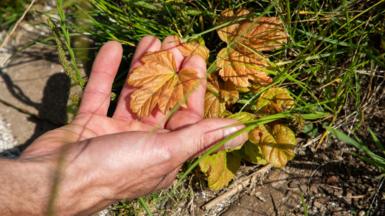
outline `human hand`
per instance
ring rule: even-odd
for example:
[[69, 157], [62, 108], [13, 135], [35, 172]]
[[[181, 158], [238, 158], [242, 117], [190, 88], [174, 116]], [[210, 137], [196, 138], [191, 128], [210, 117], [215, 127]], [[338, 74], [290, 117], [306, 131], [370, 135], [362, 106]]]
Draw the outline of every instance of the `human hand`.
[[[197, 155], [228, 135], [237, 131], [243, 127], [235, 121], [224, 119], [207, 119], [203, 120], [204, 98], [206, 87], [206, 68], [205, 61], [196, 55], [185, 59], [177, 48], [173, 37], [167, 37], [162, 43], [155, 37], [147, 36], [139, 43], [131, 65], [131, 69], [141, 64], [140, 59], [142, 55], [148, 52], [168, 49], [172, 51], [178, 68], [190, 67], [195, 69], [201, 78], [200, 85], [187, 99], [187, 108], [181, 108], [169, 118], [158, 110], [149, 117], [138, 120], [130, 111], [128, 105], [129, 95], [134, 90], [126, 84], [121, 93], [116, 110], [112, 117], [107, 117], [107, 112], [110, 102], [112, 84], [122, 57], [122, 46], [116, 42], [108, 42], [101, 49], [95, 60], [89, 80], [84, 92], [78, 114], [70, 124], [47, 133], [40, 137], [23, 152], [20, 160], [37, 164], [41, 167], [47, 167], [44, 175], [48, 180], [58, 179], [56, 196], [47, 196], [51, 191], [51, 187], [44, 188], [40, 195], [47, 198], [42, 203], [53, 203], [51, 207], [59, 214], [88, 214], [104, 207], [114, 201], [120, 199], [133, 199], [168, 186], [172, 183], [181, 165], [187, 160]], [[227, 148], [242, 144], [247, 138], [244, 134], [226, 144]], [[43, 205], [40, 214], [45, 212]]]

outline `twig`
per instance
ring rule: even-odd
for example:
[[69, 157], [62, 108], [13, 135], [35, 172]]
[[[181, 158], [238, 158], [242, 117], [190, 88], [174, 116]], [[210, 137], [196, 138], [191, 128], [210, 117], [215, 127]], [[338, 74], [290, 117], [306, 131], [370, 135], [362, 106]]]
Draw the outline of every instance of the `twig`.
[[10, 38], [17, 28], [21, 22], [25, 17], [26, 15], [32, 7], [36, 1], [37, 0], [32, 0], [31, 2], [24, 12], [22, 16], [21, 16], [13, 27], [11, 31], [8, 33], [7, 34], [5, 38], [1, 44], [0, 46], [0, 50], [5, 47], [5, 46]]
[[202, 207], [206, 210], [207, 210], [211, 209], [224, 201], [229, 199], [233, 196], [241, 191], [248, 186], [249, 186], [253, 179], [263, 175], [272, 169], [272, 165], [269, 164], [256, 171], [250, 175], [246, 177], [238, 183], [234, 183], [237, 185], [235, 185], [228, 191], [222, 194], [209, 202]]

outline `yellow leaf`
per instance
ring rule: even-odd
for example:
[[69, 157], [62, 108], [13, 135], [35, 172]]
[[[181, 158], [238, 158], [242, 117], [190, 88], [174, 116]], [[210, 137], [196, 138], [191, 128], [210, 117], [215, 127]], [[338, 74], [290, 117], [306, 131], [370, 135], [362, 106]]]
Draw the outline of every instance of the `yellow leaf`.
[[236, 172], [240, 166], [240, 159], [239, 155], [231, 153], [227, 153], [226, 151], [221, 151], [219, 152], [200, 159], [199, 164], [201, 170], [208, 178], [208, 185], [211, 190], [219, 190], [227, 186], [231, 180], [235, 177]]
[[176, 36], [174, 36], [174, 38], [177, 44], [177, 47], [184, 57], [189, 57], [195, 55], [197, 55], [201, 57], [206, 61], [208, 60], [209, 56], [209, 52], [208, 48], [204, 45], [204, 42], [200, 43], [197, 41], [193, 41], [185, 43], [181, 43], [183, 42]]
[[[217, 33], [221, 40], [227, 43], [228, 43], [233, 40], [233, 39], [237, 34], [238, 29], [240, 24], [238, 23], [234, 23], [218, 30]], [[240, 9], [235, 12], [234, 11], [230, 9], [225, 9], [227, 10], [222, 11], [221, 16], [223, 18], [230, 21], [237, 17], [243, 16], [249, 14], [249, 11], [246, 9]]]
[[249, 140], [260, 147], [263, 156], [266, 161], [271, 164], [275, 167], [281, 168], [285, 166], [289, 160], [291, 160], [295, 156], [294, 149], [296, 145], [296, 140], [294, 132], [286, 126], [281, 124], [273, 124], [273, 126], [268, 128], [264, 126], [259, 126], [249, 133]]
[[162, 113], [165, 113], [177, 105], [185, 106], [185, 98], [199, 85], [199, 78], [194, 69], [185, 68], [178, 72], [176, 68], [176, 64], [173, 55], [170, 51], [160, 51], [158, 52], [148, 53], [141, 58], [141, 65], [134, 69], [130, 74], [127, 81], [129, 85], [136, 88], [134, 92], [131, 94], [130, 107], [133, 112], [140, 117], [149, 116], [157, 106]]
[[265, 71], [265, 68], [269, 65], [267, 60], [264, 56], [254, 53], [243, 54], [233, 49], [229, 48], [224, 48], [219, 52], [217, 56], [217, 60], [216, 64], [219, 69], [219, 74], [223, 80], [232, 82], [235, 86], [240, 87], [249, 87], [250, 85], [249, 79], [261, 85], [266, 85], [272, 82], [271, 76], [270, 78]]
[[227, 117], [227, 118], [234, 119], [242, 123], [246, 123], [248, 122], [256, 119], [256, 116], [253, 114], [246, 112], [239, 112], [237, 113], [232, 114], [228, 116]]
[[294, 105], [294, 101], [289, 92], [286, 88], [274, 87], [273, 87], [261, 94], [257, 101], [256, 106], [257, 111], [262, 111], [267, 114], [272, 114], [282, 112], [292, 108]]
[[248, 161], [254, 164], [256, 164], [265, 165], [267, 162], [263, 157], [261, 150], [261, 148], [257, 145], [254, 144], [250, 142], [246, 142], [243, 146], [242, 150], [243, 154], [243, 158]]

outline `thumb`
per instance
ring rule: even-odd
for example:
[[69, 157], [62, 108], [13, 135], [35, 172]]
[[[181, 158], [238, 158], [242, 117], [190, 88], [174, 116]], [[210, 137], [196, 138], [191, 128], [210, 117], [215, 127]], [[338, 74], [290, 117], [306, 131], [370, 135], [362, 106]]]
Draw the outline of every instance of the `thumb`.
[[[209, 148], [217, 142], [238, 131], [245, 126], [235, 120], [227, 119], [205, 119], [195, 124], [176, 131], [170, 133], [164, 134], [165, 138], [165, 144], [171, 153], [172, 158], [178, 163], [182, 163], [187, 160], [193, 157], [198, 155]], [[247, 141], [247, 133], [243, 133], [224, 144], [224, 149], [230, 149], [241, 145]]]

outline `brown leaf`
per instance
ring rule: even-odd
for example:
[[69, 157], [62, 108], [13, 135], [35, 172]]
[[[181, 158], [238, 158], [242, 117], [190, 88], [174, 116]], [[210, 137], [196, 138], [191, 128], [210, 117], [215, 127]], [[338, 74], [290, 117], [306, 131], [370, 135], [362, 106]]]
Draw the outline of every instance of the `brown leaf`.
[[242, 87], [246, 87], [250, 86], [249, 79], [261, 85], [266, 85], [272, 82], [272, 79], [265, 72], [264, 68], [268, 66], [268, 60], [264, 56], [254, 53], [243, 54], [233, 49], [229, 48], [225, 48], [218, 52], [216, 65], [220, 69], [219, 74], [223, 79], [223, 80], [232, 82], [235, 86]]
[[[218, 30], [217, 32], [222, 41], [228, 43], [233, 40], [236, 35], [240, 24], [238, 23], [234, 23]], [[235, 18], [249, 14], [249, 11], [246, 9], [240, 9], [234, 12], [234, 11], [230, 9], [225, 9], [227, 10], [222, 11], [221, 16], [223, 18], [225, 18], [225, 20], [229, 20], [230, 21], [235, 19], [233, 18]]]
[[162, 113], [165, 113], [177, 105], [185, 106], [185, 100], [198, 85], [199, 83], [199, 78], [196, 72], [192, 69], [183, 69], [178, 72], [176, 68], [176, 64], [173, 55], [170, 51], [160, 51], [158, 52], [148, 53], [141, 58], [141, 65], [134, 69], [130, 74], [127, 81], [130, 86], [138, 88], [131, 94], [130, 106], [131, 110], [140, 117], [149, 116], [157, 106]]

